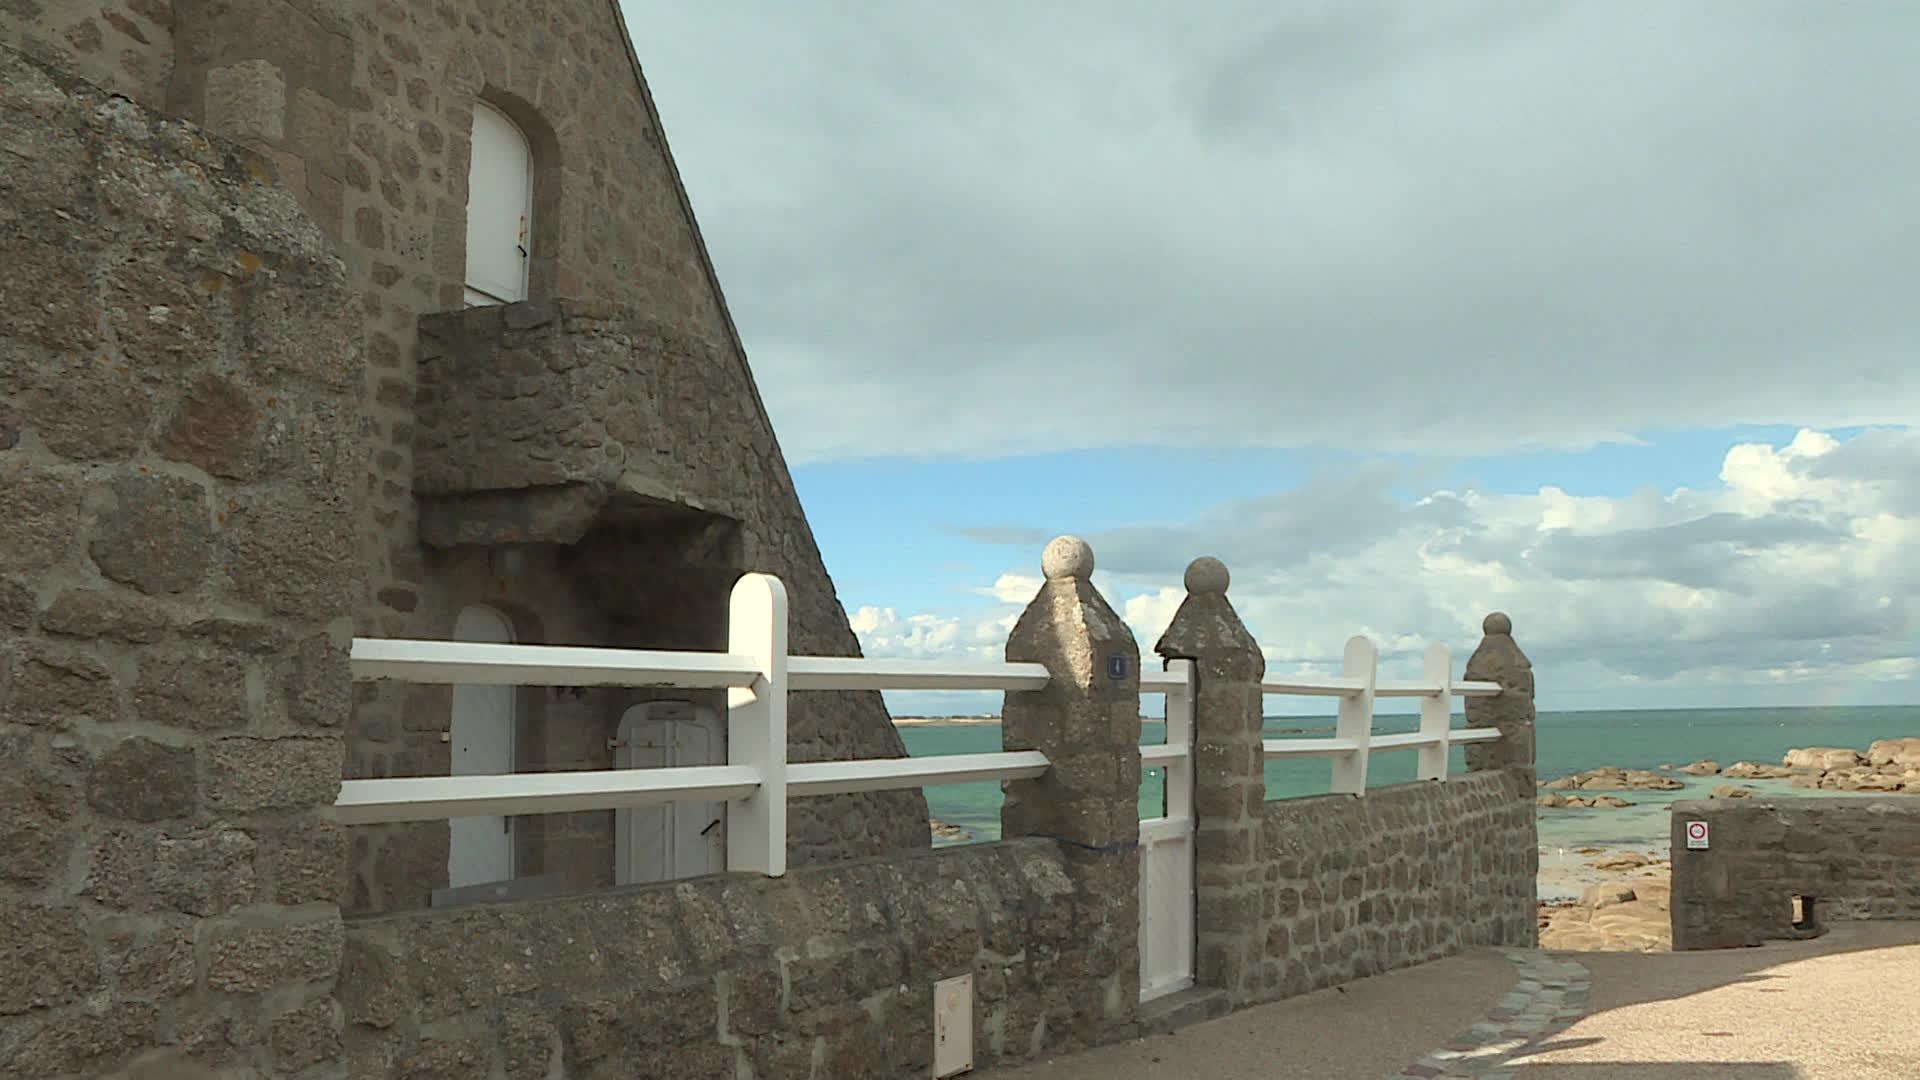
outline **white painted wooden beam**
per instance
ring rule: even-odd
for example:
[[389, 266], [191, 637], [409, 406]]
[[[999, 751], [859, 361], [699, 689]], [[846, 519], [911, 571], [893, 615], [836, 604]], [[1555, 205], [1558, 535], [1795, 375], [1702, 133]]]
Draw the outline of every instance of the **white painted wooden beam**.
[[1263, 739], [1263, 753], [1266, 758], [1287, 757], [1337, 757], [1354, 753], [1360, 749], [1360, 741], [1346, 738], [1316, 738], [1312, 739]]
[[800, 797], [989, 781], [1032, 778], [1044, 774], [1050, 766], [1046, 755], [1039, 751], [1002, 752], [929, 756], [917, 758], [888, 758], [789, 764], [786, 771], [789, 796]]
[[402, 639], [355, 638], [349, 655], [354, 678], [361, 681], [384, 680], [426, 684], [725, 688], [751, 686], [757, 674], [751, 658], [723, 653], [664, 651]]
[[1045, 666], [1035, 663], [958, 663], [909, 660], [794, 656], [788, 660], [789, 688], [795, 690], [980, 690], [995, 691], [1044, 689], [1050, 679]]
[[742, 766], [697, 766], [669, 769], [599, 770], [555, 773], [421, 777], [345, 780], [329, 816], [339, 823], [352, 825], [476, 816], [504, 816], [596, 810], [663, 803], [681, 799], [730, 800], [748, 797], [760, 786], [756, 771]]

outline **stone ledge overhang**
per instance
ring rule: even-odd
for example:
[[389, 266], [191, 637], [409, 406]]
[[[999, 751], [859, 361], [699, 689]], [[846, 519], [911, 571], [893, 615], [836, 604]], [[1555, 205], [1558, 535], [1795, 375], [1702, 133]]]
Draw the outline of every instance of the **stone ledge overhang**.
[[518, 303], [422, 316], [415, 400], [414, 486], [422, 542], [435, 547], [513, 543], [573, 543], [607, 520], [690, 511], [740, 521], [748, 501], [749, 485], [769, 478], [772, 441], [740, 394], [751, 393], [716, 346], [652, 320], [602, 304], [563, 300], [547, 303]]

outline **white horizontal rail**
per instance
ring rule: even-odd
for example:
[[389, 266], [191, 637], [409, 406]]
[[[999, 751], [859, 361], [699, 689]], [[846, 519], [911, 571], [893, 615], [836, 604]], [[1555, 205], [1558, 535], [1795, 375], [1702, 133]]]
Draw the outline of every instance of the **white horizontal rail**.
[[[1395, 751], [1441, 745], [1451, 745], [1498, 740], [1502, 734], [1496, 729], [1463, 729], [1451, 731], [1441, 739], [1421, 732], [1374, 735], [1365, 740], [1366, 747], [1373, 751]], [[1263, 754], [1268, 758], [1293, 757], [1333, 757], [1356, 752], [1362, 748], [1362, 740], [1339, 738], [1312, 738], [1308, 739], [1263, 739]]]
[[1149, 744], [1140, 746], [1139, 750], [1143, 763], [1152, 764], [1185, 759], [1189, 753], [1189, 748], [1182, 745]]
[[761, 785], [757, 771], [738, 764], [533, 774], [480, 775], [344, 780], [332, 811], [334, 821], [350, 825], [468, 817], [557, 813], [648, 805], [682, 799], [733, 800], [751, 796]]
[[1273, 739], [1263, 740], [1263, 751], [1266, 758], [1287, 757], [1328, 757], [1358, 752], [1362, 745], [1360, 740], [1340, 738], [1315, 738], [1311, 739]]
[[1352, 697], [1359, 696], [1365, 689], [1365, 683], [1357, 678], [1334, 677], [1322, 679], [1302, 679], [1268, 680], [1261, 684], [1262, 694], [1275, 695]]
[[1143, 669], [1140, 675], [1140, 688], [1142, 693], [1164, 693], [1184, 691], [1188, 685], [1188, 676], [1185, 667], [1177, 667], [1173, 670], [1157, 671]]
[[946, 755], [918, 758], [891, 758], [788, 764], [787, 783], [789, 796], [815, 796], [999, 780], [1031, 779], [1046, 773], [1050, 760], [1041, 751], [1014, 751], [1006, 752]]
[[1407, 749], [1415, 749], [1428, 746], [1443, 745], [1449, 741], [1444, 735], [1438, 737], [1418, 732], [1413, 733], [1375, 735], [1370, 738], [1370, 747], [1377, 751], [1384, 750], [1389, 751]]
[[788, 683], [791, 690], [950, 690], [1018, 691], [1044, 689], [1050, 678], [1045, 666], [1035, 663], [998, 662], [963, 664], [909, 660], [792, 656], [788, 661]]
[[521, 645], [428, 640], [355, 638], [350, 655], [353, 676], [361, 681], [390, 680], [411, 683], [480, 685], [599, 686], [694, 688], [750, 688], [759, 674], [751, 658], [723, 653], [640, 650], [540, 645]]
[[[1382, 698], [1404, 698], [1435, 697], [1446, 691], [1462, 697], [1490, 697], [1501, 693], [1498, 684], [1478, 681], [1452, 683], [1450, 687], [1422, 681], [1389, 680], [1378, 682], [1374, 696]], [[1330, 677], [1322, 679], [1292, 679], [1262, 682], [1262, 693], [1269, 695], [1357, 697], [1365, 690], [1361, 680], [1353, 678]]]

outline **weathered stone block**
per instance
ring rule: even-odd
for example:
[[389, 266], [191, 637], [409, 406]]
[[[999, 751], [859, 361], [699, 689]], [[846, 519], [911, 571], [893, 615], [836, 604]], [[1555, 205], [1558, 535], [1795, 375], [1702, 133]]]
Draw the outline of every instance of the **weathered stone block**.
[[235, 139], [276, 142], [283, 137], [286, 106], [286, 80], [280, 69], [269, 60], [255, 59], [215, 68], [205, 74], [203, 112], [205, 126], [212, 131]]
[[356, 529], [349, 504], [289, 490], [238, 499], [224, 526], [224, 552], [236, 595], [271, 612], [322, 621], [348, 612], [359, 600], [359, 569], [355, 560]]
[[156, 1038], [157, 1010], [151, 1005], [123, 1002], [108, 1007], [104, 1012], [70, 1012], [24, 1027], [22, 1036], [13, 1045], [10, 1053], [0, 1052], [0, 1075], [31, 1080], [77, 1075], [100, 1076], [154, 1044]]
[[197, 805], [198, 786], [195, 753], [192, 747], [172, 746], [137, 737], [122, 739], [97, 760], [88, 778], [87, 804], [102, 815], [143, 822], [191, 816]]
[[67, 474], [15, 466], [0, 466], [0, 569], [30, 571], [51, 567], [66, 555], [78, 530], [81, 486], [77, 480]]
[[257, 893], [253, 860], [256, 844], [245, 831], [223, 828], [196, 828], [177, 831], [116, 829], [108, 832], [97, 846], [86, 887], [88, 896], [107, 906], [128, 911], [175, 911], [201, 916], [214, 915], [255, 901]]
[[128, 929], [112, 931], [106, 937], [105, 957], [114, 977], [116, 997], [157, 1002], [176, 997], [193, 989], [196, 981], [193, 926], [189, 923], [165, 923], [146, 931]]
[[94, 657], [83, 652], [43, 649], [16, 660], [9, 675], [0, 675], [0, 718], [26, 724], [64, 727], [83, 719], [103, 724], [118, 719], [119, 707], [110, 671]]
[[68, 589], [60, 593], [42, 617], [42, 627], [51, 633], [83, 638], [104, 637], [137, 644], [148, 644], [161, 640], [170, 628], [168, 617], [158, 604], [136, 593], [124, 590]]
[[242, 993], [260, 993], [293, 983], [314, 982], [332, 978], [339, 970], [344, 943], [344, 931], [338, 915], [305, 923], [272, 925], [260, 927], [231, 927], [217, 932], [208, 946], [207, 982], [212, 989]]
[[167, 424], [157, 447], [166, 458], [196, 465], [211, 475], [236, 480], [251, 478], [259, 469], [261, 413], [247, 389], [235, 380], [219, 374], [205, 373], [195, 380]]
[[0, 982], [0, 1016], [65, 1004], [101, 986], [99, 964], [87, 935], [84, 915], [76, 908], [54, 908], [16, 903], [0, 904], [0, 920], [9, 930], [0, 940], [0, 970], [8, 973]]
[[142, 654], [132, 701], [134, 716], [141, 721], [197, 731], [224, 731], [244, 727], [249, 722], [245, 666], [237, 657], [212, 651], [188, 652], [151, 650]]
[[331, 728], [341, 727], [351, 713], [353, 680], [347, 652], [326, 635], [315, 635], [302, 640], [290, 662], [282, 668], [280, 683], [289, 719], [301, 726]]
[[204, 789], [207, 807], [216, 811], [244, 813], [267, 810], [305, 809], [331, 804], [339, 789], [343, 748], [340, 739], [295, 737], [276, 739], [234, 737], [215, 740], [208, 744]]
[[112, 505], [101, 511], [88, 551], [104, 575], [151, 594], [178, 593], [193, 587], [202, 580], [212, 556], [212, 527], [205, 489], [190, 480], [160, 475], [121, 475], [111, 482]]
[[294, 1073], [311, 1065], [336, 1059], [341, 1051], [341, 1023], [337, 1004], [331, 997], [315, 1000], [297, 1009], [284, 1013], [272, 1021], [269, 1042], [276, 1068], [283, 1072]]

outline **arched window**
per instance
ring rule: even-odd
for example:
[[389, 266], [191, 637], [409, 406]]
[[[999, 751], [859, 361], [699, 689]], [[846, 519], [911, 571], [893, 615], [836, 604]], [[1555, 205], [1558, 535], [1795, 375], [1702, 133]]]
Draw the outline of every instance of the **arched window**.
[[465, 295], [468, 306], [508, 303], [528, 298], [534, 160], [530, 145], [522, 131], [499, 110], [482, 102], [474, 107], [467, 212]]

